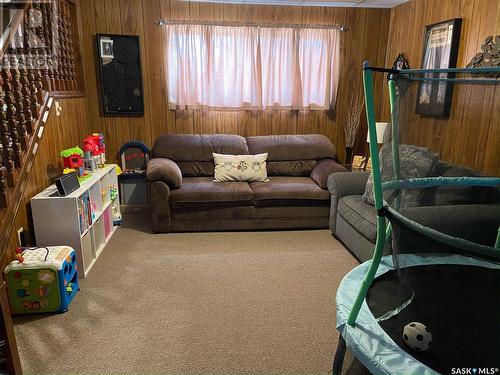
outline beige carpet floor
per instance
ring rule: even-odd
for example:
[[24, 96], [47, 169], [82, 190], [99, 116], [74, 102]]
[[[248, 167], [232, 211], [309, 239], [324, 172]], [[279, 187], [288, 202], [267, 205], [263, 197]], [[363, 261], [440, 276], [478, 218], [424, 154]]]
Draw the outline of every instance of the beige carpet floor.
[[329, 373], [338, 337], [335, 328], [335, 292], [343, 276], [358, 263], [327, 230], [219, 233], [197, 233], [154, 235], [149, 233], [147, 218], [131, 214], [114, 235], [87, 278], [81, 281], [81, 289], [66, 314], [17, 316], [15, 328], [24, 374], [325, 374]]

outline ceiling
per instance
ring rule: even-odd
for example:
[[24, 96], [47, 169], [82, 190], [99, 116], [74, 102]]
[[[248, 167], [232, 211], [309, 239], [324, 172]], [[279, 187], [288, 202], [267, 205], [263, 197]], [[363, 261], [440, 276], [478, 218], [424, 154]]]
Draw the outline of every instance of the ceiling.
[[409, 0], [337, 0], [333, 1], [329, 0], [184, 0], [187, 1], [208, 2], [234, 4], [255, 4], [278, 5], [307, 6], [319, 6], [338, 7], [383, 8], [391, 8], [400, 4], [404, 3]]

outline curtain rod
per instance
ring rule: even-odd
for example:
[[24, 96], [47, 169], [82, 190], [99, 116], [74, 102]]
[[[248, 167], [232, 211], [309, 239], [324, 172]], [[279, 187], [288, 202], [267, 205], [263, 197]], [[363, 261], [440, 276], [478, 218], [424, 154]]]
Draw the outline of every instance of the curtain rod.
[[175, 25], [195, 25], [218, 26], [247, 27], [276, 28], [296, 28], [319, 29], [335, 29], [342, 32], [349, 30], [349, 28], [345, 25], [340, 24], [322, 25], [297, 24], [295, 23], [286, 24], [274, 23], [255, 23], [251, 22], [229, 21], [204, 21], [198, 20], [194, 21], [186, 20], [174, 20], [160, 19], [153, 23], [158, 26]]

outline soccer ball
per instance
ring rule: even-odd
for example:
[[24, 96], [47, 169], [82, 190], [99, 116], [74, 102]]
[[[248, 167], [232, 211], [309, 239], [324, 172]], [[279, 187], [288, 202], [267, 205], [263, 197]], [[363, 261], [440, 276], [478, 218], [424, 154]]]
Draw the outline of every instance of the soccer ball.
[[415, 351], [422, 352], [427, 350], [431, 347], [432, 339], [432, 335], [429, 329], [423, 324], [419, 322], [411, 322], [404, 327], [403, 333], [403, 337], [405, 344]]

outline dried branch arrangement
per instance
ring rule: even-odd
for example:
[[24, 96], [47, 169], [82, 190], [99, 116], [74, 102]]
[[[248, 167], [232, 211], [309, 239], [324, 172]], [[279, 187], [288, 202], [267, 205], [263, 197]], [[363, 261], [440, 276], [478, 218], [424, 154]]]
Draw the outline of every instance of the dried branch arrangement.
[[352, 78], [350, 103], [350, 111], [347, 116], [344, 126], [345, 140], [345, 146], [351, 148], [355, 145], [354, 144], [358, 128], [359, 128], [361, 112], [364, 106], [364, 101], [363, 92], [360, 81], [355, 75]]

